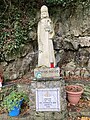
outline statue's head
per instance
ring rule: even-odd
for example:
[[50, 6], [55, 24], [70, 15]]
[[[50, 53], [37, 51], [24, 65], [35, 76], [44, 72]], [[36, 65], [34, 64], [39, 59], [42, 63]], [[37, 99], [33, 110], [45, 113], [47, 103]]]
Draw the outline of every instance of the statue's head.
[[49, 17], [48, 10], [47, 6], [43, 5], [41, 8], [41, 18], [44, 18]]

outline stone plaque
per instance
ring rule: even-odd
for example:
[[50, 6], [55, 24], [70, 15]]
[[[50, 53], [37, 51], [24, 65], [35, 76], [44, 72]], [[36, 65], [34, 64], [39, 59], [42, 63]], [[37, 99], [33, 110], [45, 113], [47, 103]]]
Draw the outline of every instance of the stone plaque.
[[58, 67], [56, 68], [38, 68], [34, 69], [34, 77], [37, 78], [51, 78], [54, 77], [52, 78], [56, 77], [60, 77], [60, 68]]
[[60, 89], [58, 88], [48, 88], [44, 89], [36, 89], [36, 111], [60, 111]]

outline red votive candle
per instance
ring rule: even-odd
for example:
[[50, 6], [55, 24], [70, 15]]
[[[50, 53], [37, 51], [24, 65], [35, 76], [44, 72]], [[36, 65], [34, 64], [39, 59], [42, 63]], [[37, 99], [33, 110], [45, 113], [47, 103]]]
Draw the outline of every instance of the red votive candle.
[[50, 68], [54, 68], [54, 63], [52, 63], [54, 62], [50, 63]]

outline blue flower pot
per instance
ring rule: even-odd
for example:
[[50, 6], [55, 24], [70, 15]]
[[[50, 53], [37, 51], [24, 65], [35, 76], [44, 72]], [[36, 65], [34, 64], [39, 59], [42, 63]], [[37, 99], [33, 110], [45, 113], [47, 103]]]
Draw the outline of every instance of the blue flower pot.
[[13, 116], [11, 117], [18, 116], [20, 113], [20, 109], [23, 102], [23, 98], [22, 100], [20, 100], [19, 104], [16, 108], [16, 106], [12, 109], [14, 110], [9, 111], [9, 116]]

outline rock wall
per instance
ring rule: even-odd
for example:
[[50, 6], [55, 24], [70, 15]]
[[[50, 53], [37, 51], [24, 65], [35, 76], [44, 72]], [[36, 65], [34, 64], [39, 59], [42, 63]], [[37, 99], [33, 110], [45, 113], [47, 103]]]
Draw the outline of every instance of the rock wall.
[[69, 6], [65, 9], [60, 9], [60, 11], [57, 21], [56, 19], [54, 20], [55, 24], [56, 35], [54, 41], [54, 45], [56, 52], [56, 59], [58, 66], [60, 66], [62, 70], [63, 73], [67, 76], [71, 76], [75, 75], [78, 76], [89, 77], [90, 75], [90, 1], [89, 3], [85, 2], [81, 3], [83, 4], [78, 4], [70, 6]]
[[[54, 44], [55, 53], [57, 65], [58, 66], [61, 68], [62, 72], [61, 74], [67, 76], [74, 76], [90, 77], [90, 3], [88, 0], [85, 2], [77, 3], [68, 5], [64, 7], [62, 7], [58, 6], [57, 9], [54, 7], [49, 7], [49, 12], [54, 24], [55, 31]], [[32, 74], [33, 70], [37, 64], [37, 58], [38, 54], [37, 47], [37, 35], [36, 37], [37, 31], [36, 25], [29, 33], [29, 38], [30, 44], [26, 45], [20, 55], [15, 56], [11, 56], [7, 57], [6, 55], [6, 61], [1, 63], [2, 67], [3, 65], [4, 73], [4, 78], [6, 79], [10, 79], [10, 80], [19, 78], [23, 76], [23, 75], [27, 75], [29, 72], [29, 78]], [[38, 19], [40, 14], [37, 11], [36, 18], [34, 19]]]

